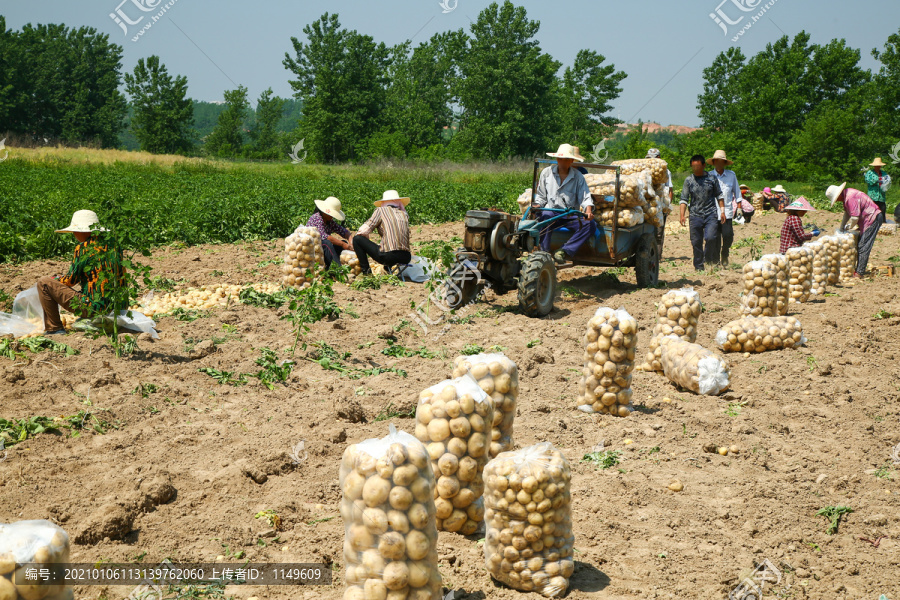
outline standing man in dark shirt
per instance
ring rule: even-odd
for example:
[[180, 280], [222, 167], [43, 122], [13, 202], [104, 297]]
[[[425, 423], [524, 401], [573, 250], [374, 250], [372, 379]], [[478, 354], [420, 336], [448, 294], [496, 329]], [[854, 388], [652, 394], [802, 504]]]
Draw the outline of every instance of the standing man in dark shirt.
[[704, 168], [705, 158], [698, 154], [691, 158], [692, 173], [684, 182], [680, 205], [680, 224], [684, 227], [686, 220], [686, 211], [689, 210], [690, 222], [690, 236], [693, 249], [693, 263], [696, 271], [703, 271], [705, 263], [711, 265], [719, 263], [719, 238], [722, 225], [725, 221], [724, 196], [717, 178], [706, 172]]

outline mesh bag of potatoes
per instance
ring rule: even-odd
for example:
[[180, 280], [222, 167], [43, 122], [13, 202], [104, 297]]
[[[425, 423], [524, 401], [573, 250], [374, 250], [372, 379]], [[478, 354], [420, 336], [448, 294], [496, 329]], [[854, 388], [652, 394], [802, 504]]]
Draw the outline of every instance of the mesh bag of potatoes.
[[813, 253], [813, 263], [810, 294], [814, 295], [823, 295], [827, 287], [827, 261], [826, 257], [825, 246], [820, 240], [805, 242], [804, 246], [810, 249]]
[[610, 414], [623, 417], [628, 416], [633, 410], [631, 384], [637, 338], [637, 321], [623, 308], [616, 310], [601, 306], [589, 321], [584, 338], [584, 358], [583, 375], [579, 383], [578, 394], [579, 401], [583, 402], [578, 408], [584, 412]]
[[719, 348], [726, 352], [764, 352], [770, 350], [799, 347], [806, 342], [799, 319], [792, 316], [779, 316], [777, 317], [746, 317], [728, 323], [718, 331], [715, 339]]
[[300, 226], [285, 240], [285, 256], [283, 270], [283, 286], [304, 289], [310, 285], [314, 277], [315, 267], [325, 265], [320, 233], [316, 228]]
[[349, 446], [343, 454], [340, 472], [342, 495], [340, 511], [345, 525], [344, 558], [346, 563], [344, 600], [398, 599], [437, 600], [441, 599], [441, 577], [438, 570], [437, 531], [435, 526], [434, 477], [425, 447], [409, 433], [399, 432], [391, 424], [389, 435], [381, 439], [371, 439]]
[[856, 268], [858, 257], [857, 241], [856, 236], [851, 233], [835, 234], [840, 251], [840, 256], [839, 279], [842, 282], [851, 280]]
[[521, 213], [524, 214], [531, 204], [532, 200], [532, 188], [527, 188], [517, 199], [517, 203], [519, 206]]
[[698, 344], [684, 341], [673, 335], [661, 338], [660, 343], [662, 348], [661, 361], [665, 376], [671, 381], [682, 387], [703, 395], [717, 395], [729, 388], [729, 370], [724, 358]]
[[543, 442], [517, 451], [502, 453], [488, 463], [485, 469], [486, 532], [484, 545], [487, 570], [497, 580], [517, 590], [536, 592], [546, 597], [560, 597], [566, 592], [574, 567], [573, 553], [574, 539], [571, 520], [570, 491], [571, 476], [568, 461], [551, 443]]
[[431, 461], [436, 482], [434, 496], [437, 529], [469, 535], [477, 531], [484, 517], [482, 497], [484, 489], [483, 470], [489, 456], [494, 409], [491, 398], [470, 375], [465, 375], [458, 378], [444, 381], [420, 393], [416, 414], [416, 437], [425, 444]]
[[69, 562], [69, 538], [65, 531], [50, 521], [42, 520], [31, 520], [6, 524], [0, 523], [0, 600], [72, 600], [74, 596], [71, 588], [63, 583], [43, 583], [39, 585], [37, 581], [26, 580], [26, 568], [48, 568], [53, 573], [54, 581], [62, 581], [65, 574], [58, 566]]
[[482, 390], [491, 396], [494, 407], [494, 415], [491, 433], [491, 442], [489, 455], [491, 459], [501, 453], [514, 449], [513, 428], [518, 396], [518, 376], [516, 363], [501, 353], [456, 357], [452, 377], [457, 378], [468, 374], [477, 381]]
[[743, 292], [740, 298], [741, 304], [741, 314], [755, 316], [777, 316], [776, 310], [777, 294], [777, 269], [771, 262], [759, 260], [749, 262], [743, 266]]
[[789, 262], [784, 254], [768, 254], [762, 256], [759, 260], [771, 263], [776, 268], [776, 315], [783, 315], [787, 313], [790, 296], [790, 266]]
[[[618, 214], [618, 227], [633, 227], [644, 223], [644, 213], [642, 207], [628, 208], [620, 208]], [[595, 212], [594, 219], [599, 225], [607, 227], [612, 227], [614, 216], [614, 211], [611, 207]]]
[[801, 246], [788, 249], [785, 255], [789, 264], [789, 294], [791, 303], [803, 303], [808, 301], [811, 293], [812, 285], [812, 275], [814, 256], [815, 254], [813, 250], [807, 246]]
[[[641, 172], [636, 174], [620, 176], [619, 208], [642, 207], [647, 205], [648, 197], [651, 193], [654, 194], [649, 172]], [[616, 178], [614, 173], [609, 172], [604, 174], [586, 176], [586, 181], [594, 200], [596, 208], [601, 209], [610, 207], [615, 196], [615, 186]]]
[[678, 290], [672, 290], [663, 295], [658, 305], [658, 314], [657, 323], [654, 327], [645, 363], [641, 366], [641, 370], [648, 371], [663, 371], [662, 365], [660, 361], [661, 351], [659, 344], [659, 338], [669, 335], [675, 335], [684, 340], [690, 342], [696, 341], [697, 333], [696, 328], [702, 309], [699, 293], [691, 287], [686, 287]]
[[620, 174], [627, 175], [648, 171], [651, 177], [652, 185], [662, 185], [666, 183], [668, 179], [668, 166], [666, 161], [658, 158], [646, 158], [642, 159], [630, 159], [612, 162], [611, 165], [620, 167]]
[[355, 252], [348, 250], [341, 251], [340, 257], [341, 265], [348, 267], [351, 270], [349, 275], [350, 279], [356, 278], [362, 274], [362, 270], [357, 256]]
[[823, 246], [825, 272], [827, 285], [834, 285], [840, 282], [841, 252], [841, 246], [835, 235], [830, 236], [824, 236], [819, 239]]

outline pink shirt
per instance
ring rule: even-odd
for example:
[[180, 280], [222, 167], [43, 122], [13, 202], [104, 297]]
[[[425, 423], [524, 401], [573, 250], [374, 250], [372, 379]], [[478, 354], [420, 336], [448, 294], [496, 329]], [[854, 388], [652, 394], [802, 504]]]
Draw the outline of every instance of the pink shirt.
[[850, 188], [846, 188], [844, 194], [844, 205], [845, 211], [852, 217], [857, 217], [859, 222], [860, 233], [866, 230], [869, 226], [873, 224], [880, 210], [871, 198], [866, 193]]

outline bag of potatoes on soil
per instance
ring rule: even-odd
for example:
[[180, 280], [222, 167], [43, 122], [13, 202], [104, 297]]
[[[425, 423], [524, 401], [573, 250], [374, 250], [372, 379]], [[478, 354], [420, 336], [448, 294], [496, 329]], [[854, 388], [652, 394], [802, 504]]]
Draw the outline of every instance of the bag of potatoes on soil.
[[[633, 227], [644, 223], [644, 214], [641, 207], [629, 208], [624, 208], [620, 207], [618, 213], [618, 227]], [[595, 220], [600, 226], [609, 227], [613, 226], [614, 211], [611, 207], [594, 213]]]
[[358, 258], [355, 252], [350, 250], [345, 250], [341, 252], [340, 257], [341, 265], [350, 268], [349, 278], [351, 280], [361, 275], [362, 273]]
[[676, 335], [687, 342], [695, 342], [697, 335], [696, 328], [702, 309], [699, 293], [691, 287], [685, 287], [678, 290], [672, 290], [663, 295], [658, 305], [657, 312], [657, 323], [653, 328], [650, 344], [645, 363], [641, 366], [641, 370], [648, 371], [663, 371], [662, 365], [660, 361], [661, 351], [659, 344], [659, 338], [669, 335]]
[[717, 395], [729, 388], [729, 372], [727, 364], [724, 359], [713, 352], [695, 343], [687, 342], [673, 335], [661, 338], [660, 343], [662, 348], [661, 361], [665, 375], [669, 380], [686, 389], [705, 395]]
[[558, 449], [547, 441], [516, 451], [502, 453], [488, 463], [485, 469], [486, 532], [484, 545], [487, 570], [497, 580], [517, 590], [536, 592], [546, 597], [560, 597], [566, 592], [574, 567], [573, 553], [574, 539], [571, 520], [570, 487], [571, 476], [568, 462]]
[[833, 236], [836, 238], [840, 252], [839, 280], [843, 282], [851, 280], [856, 268], [858, 258], [857, 239], [855, 235], [851, 233], [837, 233]]
[[789, 264], [789, 302], [794, 303], [803, 303], [809, 300], [812, 287], [812, 272], [815, 252], [807, 246], [789, 248], [785, 254]]
[[790, 276], [790, 265], [785, 255], [773, 253], [761, 256], [760, 260], [771, 263], [776, 269], [776, 315], [783, 315], [787, 313], [790, 296], [789, 288]]
[[345, 525], [344, 558], [346, 566], [344, 600], [370, 600], [374, 598], [388, 598], [426, 600], [441, 600], [441, 577], [438, 570], [437, 531], [435, 526], [434, 479], [426, 449], [413, 435], [398, 431], [391, 424], [389, 435], [381, 439], [371, 439], [349, 446], [343, 454], [340, 472], [342, 495], [340, 511]]
[[637, 338], [637, 321], [623, 308], [616, 310], [601, 306], [589, 321], [584, 338], [584, 358], [583, 375], [579, 383], [578, 399], [582, 403], [578, 408], [584, 412], [610, 414], [623, 417], [628, 416], [633, 410], [631, 384]]
[[300, 226], [285, 240], [285, 257], [283, 271], [284, 276], [283, 281], [283, 286], [303, 289], [309, 286], [313, 279], [315, 269], [324, 267], [324, 257], [320, 233], [316, 228]]
[[416, 437], [426, 446], [436, 481], [435, 491], [436, 527], [440, 530], [470, 535], [477, 531], [484, 515], [482, 498], [484, 487], [482, 472], [489, 456], [494, 409], [493, 400], [470, 375], [465, 375], [458, 378], [444, 381], [421, 392], [416, 412]]
[[503, 452], [514, 449], [513, 428], [518, 396], [518, 377], [516, 364], [502, 353], [495, 354], [482, 354], [467, 356], [460, 356], [455, 359], [452, 377], [457, 378], [468, 374], [477, 381], [482, 390], [491, 396], [494, 407], [493, 426], [491, 430], [491, 443], [489, 455], [492, 458]]
[[65, 531], [50, 521], [44, 520], [30, 520], [6, 524], [0, 523], [0, 600], [73, 600], [73, 592], [70, 586], [60, 583], [38, 585], [37, 581], [26, 581], [25, 568], [50, 568], [56, 581], [62, 581], [65, 573], [54, 566], [69, 562], [69, 538]]
[[611, 162], [611, 166], [619, 166], [621, 175], [628, 175], [644, 171], [648, 171], [650, 175], [652, 185], [661, 185], [666, 184], [668, 177], [668, 166], [666, 161], [659, 158], [645, 158], [643, 159], [629, 159]]
[[841, 252], [841, 246], [835, 235], [824, 236], [819, 239], [823, 246], [825, 272], [826, 274], [826, 281], [828, 285], [835, 285], [840, 282]]
[[825, 246], [820, 240], [805, 242], [803, 246], [809, 248], [813, 253], [813, 264], [811, 280], [812, 283], [810, 291], [811, 295], [823, 295], [826, 291], [827, 285], [828, 269]]
[[788, 349], [803, 346], [806, 342], [799, 319], [792, 316], [780, 316], [778, 317], [745, 317], [728, 323], [716, 333], [716, 345], [725, 352], [764, 352], [769, 350]]
[[740, 298], [741, 304], [741, 314], [755, 316], [777, 316], [777, 297], [778, 273], [776, 268], [771, 262], [759, 260], [749, 262], [743, 266], [743, 291]]

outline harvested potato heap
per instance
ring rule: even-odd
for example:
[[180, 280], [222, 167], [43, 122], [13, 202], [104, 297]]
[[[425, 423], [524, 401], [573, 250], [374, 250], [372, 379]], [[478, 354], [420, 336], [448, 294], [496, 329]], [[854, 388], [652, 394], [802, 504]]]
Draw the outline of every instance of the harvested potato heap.
[[768, 262], [774, 266], [776, 270], [776, 315], [783, 315], [787, 313], [790, 296], [790, 267], [789, 262], [784, 254], [768, 254], [761, 257], [761, 261]]
[[441, 596], [441, 577], [438, 570], [437, 533], [435, 525], [434, 478], [425, 447], [410, 434], [396, 431], [391, 424], [389, 435], [382, 439], [371, 439], [349, 446], [343, 454], [340, 472], [340, 483], [342, 490], [341, 513], [345, 526], [344, 557], [346, 563], [344, 600], [361, 600], [382, 599], [439, 600]]
[[[647, 205], [648, 199], [651, 194], [655, 196], [649, 171], [644, 171], [634, 174], [620, 176], [620, 185], [619, 208], [643, 207]], [[612, 201], [605, 201], [605, 197], [615, 197], [615, 172], [608, 172], [603, 174], [589, 174], [585, 176], [586, 181], [595, 201], [595, 208], [601, 210], [612, 207]]]
[[[642, 207], [628, 208], [621, 208], [620, 206], [618, 216], [618, 227], [632, 227], [644, 223], [644, 213]], [[612, 226], [614, 217], [614, 211], [611, 207], [595, 213], [594, 219], [599, 225], [607, 227]]]
[[301, 289], [308, 287], [312, 283], [314, 268], [318, 265], [324, 265], [324, 259], [320, 233], [316, 228], [300, 226], [285, 240], [285, 258], [283, 270], [283, 284], [287, 287], [293, 287]]
[[453, 375], [454, 379], [468, 374], [474, 378], [484, 392], [490, 395], [494, 406], [493, 426], [491, 432], [490, 458], [496, 457], [499, 453], [512, 450], [514, 446], [513, 437], [513, 429], [518, 393], [518, 377], [516, 364], [503, 354], [481, 354], [470, 356], [460, 356], [455, 360]]
[[828, 271], [826, 252], [825, 245], [821, 240], [806, 242], [803, 246], [810, 249], [813, 253], [812, 284], [810, 292], [813, 295], [822, 295], [826, 292]]
[[826, 276], [827, 285], [835, 285], [840, 282], [841, 254], [841, 245], [836, 237], [836, 235], [820, 237], [824, 250]]
[[841, 282], [852, 280], [852, 276], [855, 271], [858, 257], [857, 242], [856, 236], [850, 233], [838, 234], [834, 236], [837, 240], [840, 250], [840, 259], [839, 278]]
[[673, 335], [664, 337], [660, 341], [662, 348], [661, 360], [665, 376], [671, 381], [682, 387], [703, 395], [717, 395], [729, 388], [729, 372], [727, 364], [724, 359], [718, 356], [713, 352], [697, 344], [684, 341]]
[[363, 273], [357, 256], [355, 252], [347, 250], [340, 253], [341, 264], [349, 268], [350, 270], [350, 279], [360, 276]]
[[661, 227], [665, 209], [666, 203], [663, 198], [659, 193], [655, 193], [654, 198], [649, 201], [648, 206], [644, 210], [644, 221], [656, 227]]
[[743, 280], [744, 290], [741, 296], [741, 311], [743, 315], [758, 316], [777, 316], [777, 269], [772, 263], [760, 260], [749, 262], [743, 266]]
[[570, 494], [570, 472], [568, 462], [560, 452], [547, 441], [516, 451], [502, 453], [488, 463], [485, 469], [486, 531], [484, 547], [487, 569], [494, 578], [519, 591], [534, 591], [546, 597], [560, 597], [566, 592], [574, 567], [573, 555], [574, 541], [571, 519]]
[[785, 254], [789, 264], [789, 290], [790, 302], [795, 303], [803, 303], [809, 300], [812, 287], [813, 263], [815, 254], [813, 250], [807, 246], [801, 246], [789, 249]]
[[416, 413], [416, 437], [427, 446], [436, 482], [434, 499], [437, 529], [470, 535], [476, 532], [484, 517], [484, 508], [481, 500], [484, 489], [483, 470], [488, 458], [494, 414], [493, 400], [470, 375], [445, 381], [421, 392]]
[[256, 291], [268, 294], [274, 294], [282, 289], [280, 285], [272, 283], [259, 283], [248, 285], [225, 284], [204, 286], [151, 297], [139, 306], [131, 307], [149, 317], [159, 314], [168, 313], [177, 308], [185, 309], [206, 310], [218, 307], [225, 307], [230, 303], [238, 301], [240, 291], [247, 287], [251, 287]]
[[25, 582], [25, 564], [35, 568], [50, 568], [55, 565], [69, 562], [69, 538], [65, 531], [50, 521], [42, 520], [32, 520], [6, 524], [0, 523], [0, 600], [72, 600], [74, 596], [71, 588], [62, 584], [41, 585], [21, 583], [17, 584], [17, 580]]
[[623, 175], [629, 175], [649, 171], [651, 179], [652, 185], [657, 186], [665, 184], [668, 178], [668, 166], [666, 161], [658, 158], [646, 158], [642, 159], [630, 159], [612, 162], [612, 166], [620, 166], [620, 173]]
[[601, 306], [589, 321], [584, 340], [585, 345], [583, 375], [579, 384], [579, 398], [584, 402], [579, 408], [585, 412], [606, 413], [623, 417], [628, 416], [633, 410], [631, 403], [632, 395], [631, 384], [637, 338], [637, 321], [623, 308], [616, 310]]
[[694, 291], [692, 287], [686, 287], [679, 290], [672, 290], [663, 295], [658, 306], [658, 319], [653, 331], [646, 361], [640, 368], [646, 371], [663, 371], [662, 365], [660, 361], [661, 351], [658, 340], [662, 337], [673, 334], [688, 342], [695, 342], [697, 334], [696, 329], [702, 309], [699, 293]]
[[719, 348], [726, 352], [764, 352], [770, 350], [799, 347], [806, 342], [799, 319], [792, 316], [781, 316], [777, 317], [746, 317], [730, 322], [718, 331], [716, 338], [716, 342]]

